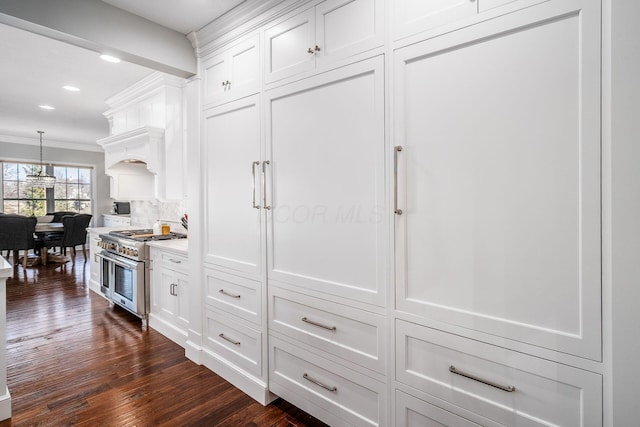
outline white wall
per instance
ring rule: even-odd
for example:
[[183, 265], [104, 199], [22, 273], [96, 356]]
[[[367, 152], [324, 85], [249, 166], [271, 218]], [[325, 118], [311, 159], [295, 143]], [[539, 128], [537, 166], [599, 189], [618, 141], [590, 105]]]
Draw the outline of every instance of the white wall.
[[610, 379], [612, 410], [610, 414], [605, 414], [607, 424], [613, 426], [627, 426], [638, 425], [640, 418], [640, 406], [637, 391], [640, 384], [640, 273], [640, 128], [638, 124], [640, 117], [640, 85], [637, 80], [640, 75], [640, 27], [637, 22], [640, 15], [640, 3], [636, 0], [608, 0], [604, 2], [605, 8], [605, 29], [610, 29], [604, 44], [605, 58], [604, 65], [605, 77], [603, 91], [605, 103], [604, 108], [605, 133], [604, 140], [611, 167], [610, 190], [611, 198], [609, 208], [611, 233], [610, 250], [611, 262], [608, 280], [611, 280], [610, 301], [612, 308], [612, 316], [610, 324], [611, 352], [611, 372]]
[[[93, 208], [93, 214], [99, 222], [93, 221], [94, 226], [101, 225], [102, 218], [100, 214], [108, 212], [111, 209], [112, 201], [109, 197], [109, 178], [105, 175], [104, 160], [104, 153], [49, 147], [43, 146], [43, 159], [44, 163], [50, 162], [54, 163], [92, 166], [95, 171], [95, 188]], [[17, 144], [0, 141], [0, 160], [23, 160], [39, 162], [39, 146], [35, 145]]]

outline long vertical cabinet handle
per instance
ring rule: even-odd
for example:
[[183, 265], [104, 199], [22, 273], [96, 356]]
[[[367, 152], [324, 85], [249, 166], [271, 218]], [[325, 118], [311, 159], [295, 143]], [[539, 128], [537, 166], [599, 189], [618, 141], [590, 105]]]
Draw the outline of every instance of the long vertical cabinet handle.
[[394, 213], [397, 215], [403, 215], [403, 210], [398, 208], [398, 153], [402, 151], [402, 146], [395, 146], [394, 149]]
[[267, 187], [266, 170], [266, 166], [270, 164], [270, 160], [265, 160], [262, 165], [262, 169], [263, 191], [263, 205], [265, 210], [270, 210], [271, 208], [272, 207], [267, 204]]
[[255, 161], [253, 162], [252, 163], [252, 207], [256, 209], [261, 209], [260, 205], [256, 205], [256, 166], [259, 166], [260, 162], [259, 161]]

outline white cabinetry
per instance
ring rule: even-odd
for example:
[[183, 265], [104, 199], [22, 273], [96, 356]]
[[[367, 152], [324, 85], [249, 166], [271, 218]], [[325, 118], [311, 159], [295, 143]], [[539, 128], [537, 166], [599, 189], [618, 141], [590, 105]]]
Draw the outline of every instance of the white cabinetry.
[[259, 35], [252, 36], [227, 48], [203, 61], [201, 73], [203, 79], [204, 101], [205, 105], [215, 104], [220, 102], [238, 98], [256, 93], [260, 88], [260, 50]]
[[102, 249], [98, 246], [98, 242], [101, 240], [99, 236], [100, 233], [97, 231], [89, 229], [89, 239], [90, 267], [90, 289], [99, 295], [103, 295], [100, 289], [100, 262], [97, 256], [96, 256]]
[[385, 216], [384, 171], [384, 94], [383, 57], [377, 57], [266, 92], [267, 142], [271, 163], [267, 168], [267, 178], [273, 185], [266, 198], [268, 202], [268, 275], [270, 284], [291, 285], [380, 306], [385, 305], [386, 263], [388, 235]]
[[[397, 175], [396, 254], [396, 317], [447, 331], [441, 332], [398, 320], [396, 326], [396, 379], [401, 383], [503, 425], [602, 425], [602, 376], [582, 368], [584, 360], [599, 362], [602, 357], [601, 317], [600, 34], [600, 5], [595, 0], [547, 2], [394, 51], [394, 155]], [[484, 382], [515, 386], [515, 392], [487, 386]], [[456, 375], [456, 369], [470, 376]]]
[[284, 20], [266, 29], [264, 38], [265, 48], [265, 82], [270, 83], [326, 64], [383, 45], [383, 13], [381, 0], [327, 0], [313, 7]]
[[434, 405], [416, 398], [400, 391], [396, 391], [395, 400], [396, 398], [396, 427], [434, 427], [441, 426], [464, 427], [479, 427], [482, 425], [470, 421]]
[[151, 264], [151, 281], [150, 290], [151, 310], [149, 318], [149, 325], [184, 348], [189, 326], [188, 313], [190, 289], [188, 283], [187, 257], [183, 254], [157, 246], [149, 247]]
[[464, 27], [477, 22], [494, 17], [499, 14], [504, 14], [542, 2], [546, 0], [441, 0], [435, 1], [413, 0], [392, 1], [393, 31], [395, 40], [417, 33], [424, 32], [424, 36], [428, 37], [440, 34]]
[[262, 174], [267, 165], [262, 161], [259, 95], [255, 95], [236, 100], [204, 111], [204, 134], [203, 158], [205, 166], [204, 203], [204, 216], [207, 220], [203, 229], [204, 291], [204, 304], [205, 322], [203, 330], [204, 364], [265, 405], [274, 397], [268, 393], [266, 362], [267, 358], [266, 335], [266, 308], [264, 222]]
[[550, 4], [502, 18], [495, 22], [400, 50], [395, 57], [396, 99], [396, 144], [403, 147], [399, 156], [399, 202], [404, 214], [396, 216], [397, 236], [397, 309], [495, 336], [597, 360], [601, 358], [600, 321], [600, 237], [599, 16], [596, 1], [584, 0], [583, 6]]
[[185, 193], [183, 176], [185, 159], [183, 141], [184, 137], [183, 116], [184, 80], [161, 73], [152, 73], [151, 75], [106, 101], [112, 108], [104, 114], [111, 124], [111, 135], [98, 141], [105, 151], [105, 173], [111, 177], [111, 197], [118, 199], [143, 200], [157, 199], [164, 200], [182, 200]]
[[276, 394], [307, 410], [324, 421], [337, 424], [372, 425], [385, 424], [387, 396], [385, 392], [386, 324], [384, 317], [378, 314], [386, 304], [385, 289], [389, 241], [388, 224], [384, 217], [384, 98], [383, 57], [375, 57], [266, 92], [267, 150], [270, 156], [266, 177], [268, 181], [266, 200], [269, 299], [270, 387]]
[[463, 408], [472, 408], [478, 414], [506, 426], [528, 425], [535, 426], [599, 426], [602, 420], [602, 377], [598, 374], [530, 356], [399, 320], [396, 326], [396, 342], [397, 380], [428, 395], [433, 396]]

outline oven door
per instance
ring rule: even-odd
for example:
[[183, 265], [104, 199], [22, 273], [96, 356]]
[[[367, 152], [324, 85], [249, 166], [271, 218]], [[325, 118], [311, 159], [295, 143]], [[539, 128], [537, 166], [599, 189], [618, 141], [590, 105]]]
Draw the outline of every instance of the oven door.
[[115, 303], [143, 317], [146, 315], [145, 282], [145, 261], [136, 261], [108, 253], [102, 253], [103, 263], [108, 262], [109, 266], [109, 298]]

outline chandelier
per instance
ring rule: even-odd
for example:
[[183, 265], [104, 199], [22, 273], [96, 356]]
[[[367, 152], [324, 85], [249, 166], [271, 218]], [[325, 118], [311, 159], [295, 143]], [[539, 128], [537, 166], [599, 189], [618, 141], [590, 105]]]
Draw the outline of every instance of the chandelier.
[[27, 175], [26, 180], [31, 186], [35, 187], [39, 187], [50, 188], [54, 187], [56, 180], [55, 176], [47, 175], [45, 169], [43, 165], [42, 148], [42, 135], [45, 131], [37, 131], [40, 135], [40, 169], [37, 174], [33, 174]]

